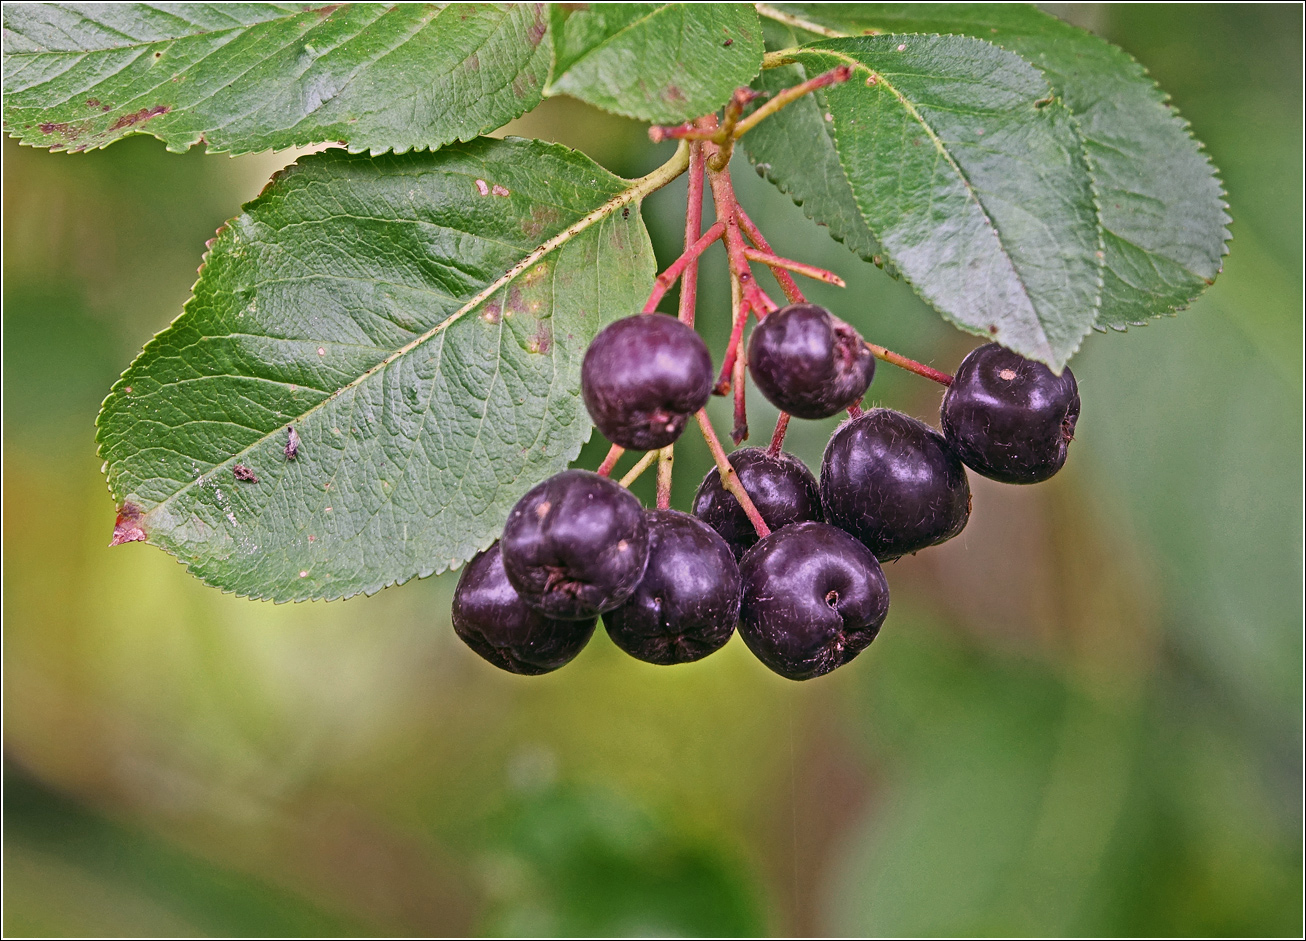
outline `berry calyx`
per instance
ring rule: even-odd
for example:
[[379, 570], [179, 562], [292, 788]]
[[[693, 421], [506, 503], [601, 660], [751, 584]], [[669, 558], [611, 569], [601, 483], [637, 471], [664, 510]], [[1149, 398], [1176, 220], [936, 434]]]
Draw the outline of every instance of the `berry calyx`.
[[828, 523], [808, 522], [786, 526], [762, 540], [745, 554], [740, 566], [743, 588], [739, 633], [752, 652], [772, 671], [798, 681], [823, 675], [852, 660], [874, 640], [888, 612], [889, 598], [888, 584], [873, 553], [851, 536]]
[[[823, 520], [818, 484], [815, 477], [802, 461], [787, 452], [773, 455], [763, 448], [743, 448], [728, 454], [728, 461], [768, 527], [777, 530], [792, 523]], [[738, 559], [759, 540], [757, 532], [737, 500], [722, 484], [719, 469], [713, 468], [703, 479], [693, 501], [693, 514], [720, 534]]]
[[841, 425], [832, 436], [825, 451], [819, 486], [827, 520], [856, 537], [883, 562], [944, 542], [963, 530], [970, 513], [970, 490], [964, 467], [939, 432], [901, 412], [877, 408]]
[[738, 566], [728, 546], [713, 529], [692, 516], [672, 510], [654, 510], [646, 512], [649, 534], [649, 559], [643, 578], [631, 598], [603, 615], [604, 625], [615, 644], [633, 656], [649, 663], [669, 665], [699, 660], [724, 646], [734, 631], [739, 612], [740, 578]]
[[942, 429], [954, 451], [967, 466], [990, 479], [1016, 484], [1036, 483], [1050, 478], [1064, 466], [1081, 408], [1075, 377], [1067, 367], [1058, 377], [1044, 364], [1026, 359], [994, 342], [974, 349], [962, 362], [943, 400], [940, 416]]
[[689, 417], [707, 404], [713, 384], [711, 356], [703, 340], [691, 327], [665, 314], [640, 314], [616, 321], [602, 330], [589, 345], [582, 363], [581, 377], [584, 402], [598, 430], [611, 442], [627, 449], [650, 450], [668, 446], [680, 436]]
[[818, 305], [799, 303], [779, 309], [765, 316], [752, 332], [748, 348], [749, 370], [760, 391], [775, 406], [799, 418], [816, 419], [828, 417], [860, 402], [874, 377], [875, 359], [853, 327]]
[[507, 577], [526, 603], [552, 619], [589, 619], [624, 602], [634, 591], [643, 574], [648, 554], [648, 533], [643, 510], [637, 498], [619, 484], [590, 472], [576, 469], [564, 471], [535, 486], [522, 497], [509, 514], [500, 544]]
[[455, 632], [475, 652], [490, 663], [506, 671], [522, 675], [539, 675], [559, 668], [574, 658], [592, 637], [596, 621], [592, 618], [584, 620], [557, 620], [548, 618], [528, 606], [509, 582], [504, 567], [498, 542], [473, 558], [464, 569], [454, 594], [451, 616]]

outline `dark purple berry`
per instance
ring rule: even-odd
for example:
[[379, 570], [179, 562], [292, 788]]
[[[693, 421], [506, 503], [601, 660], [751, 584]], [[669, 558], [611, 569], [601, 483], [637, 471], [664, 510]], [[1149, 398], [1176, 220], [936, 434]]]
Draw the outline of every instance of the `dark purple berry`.
[[964, 468], [940, 433], [911, 417], [890, 409], [874, 409], [840, 426], [830, 439], [824, 455], [820, 483], [822, 501], [828, 521], [856, 537], [884, 562], [951, 539], [963, 529], [970, 513], [970, 491]]
[[1024, 484], [1040, 482], [1054, 475], [1065, 463], [1080, 410], [1080, 400], [1074, 376], [1067, 367], [1058, 377], [1044, 364], [1026, 359], [994, 342], [973, 350], [962, 362], [942, 402], [941, 425], [950, 445], [967, 466], [986, 477], [1007, 483]]
[[861, 401], [874, 376], [875, 360], [856, 330], [824, 308], [813, 304], [794, 304], [768, 314], [752, 331], [748, 348], [749, 370], [760, 391], [772, 404], [796, 417], [810, 419], [829, 417]]
[[649, 533], [649, 558], [643, 579], [629, 600], [602, 615], [609, 636], [621, 648], [638, 659], [659, 665], [696, 661], [724, 646], [734, 631], [739, 612], [740, 578], [738, 566], [728, 546], [713, 529], [690, 515], [670, 510], [656, 510], [646, 513]]
[[582, 364], [582, 392], [587, 409], [597, 428], [609, 441], [626, 449], [651, 450], [669, 445], [679, 437], [689, 417], [705, 406], [713, 388], [712, 360], [704, 342], [692, 328], [667, 314], [642, 314], [618, 320], [601, 331], [590, 344]]
[[[772, 456], [763, 448], [746, 448], [733, 451], [727, 458], [763, 519], [773, 531], [792, 523], [823, 520], [817, 481], [805, 464], [787, 452]], [[719, 471], [715, 468], [706, 475], [698, 489], [693, 504], [693, 513], [719, 533], [738, 558], [758, 541], [757, 533], [736, 498], [722, 486]]]
[[770, 669], [789, 679], [800, 680], [823, 675], [853, 659], [874, 640], [889, 608], [889, 589], [879, 563], [867, 548], [842, 530], [823, 522], [796, 523], [774, 532], [747, 552], [740, 565], [743, 587], [739, 633], [752, 652]]
[[633, 593], [643, 575], [648, 553], [648, 534], [642, 506], [629, 491], [609, 479], [584, 470], [565, 470], [529, 490], [510, 512], [501, 541], [503, 560], [508, 578], [527, 603], [549, 617], [564, 619], [589, 619], [622, 603]]
[[499, 544], [473, 557], [463, 571], [454, 594], [452, 618], [456, 633], [470, 648], [491, 664], [513, 673], [525, 675], [543, 674], [563, 666], [581, 651], [592, 636], [596, 620], [556, 620], [548, 618], [528, 606], [509, 582], [502, 561]]

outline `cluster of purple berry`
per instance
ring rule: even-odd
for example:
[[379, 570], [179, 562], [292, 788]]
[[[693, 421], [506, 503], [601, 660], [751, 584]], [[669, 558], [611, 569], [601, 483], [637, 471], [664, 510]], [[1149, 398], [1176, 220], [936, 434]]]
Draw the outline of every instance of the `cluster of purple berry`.
[[[588, 643], [600, 615], [614, 643], [638, 659], [659, 664], [693, 662], [724, 646], [737, 626], [747, 646], [768, 667], [791, 680], [818, 677], [853, 659], [875, 638], [888, 612], [889, 590], [880, 564], [946, 541], [964, 529], [972, 502], [965, 467], [1002, 482], [1031, 483], [1046, 480], [1063, 466], [1080, 407], [1075, 379], [989, 343], [967, 355], [943, 398], [942, 433], [900, 412], [879, 408], [858, 415], [835, 430], [824, 453], [819, 482], [792, 454], [747, 447], [729, 455], [729, 466], [771, 533], [763, 538], [716, 468], [701, 482], [691, 515], [667, 509], [645, 510], [629, 490], [598, 474], [568, 469], [533, 488], [513, 507], [500, 541], [468, 564], [455, 593], [452, 618], [458, 635], [482, 657], [511, 672], [537, 675], [564, 665]], [[690, 417], [705, 405], [713, 387], [711, 355], [695, 330], [668, 315], [642, 314], [615, 322], [594, 338], [582, 366], [582, 391], [591, 416], [604, 437], [622, 447], [651, 451], [676, 441]], [[761, 320], [748, 341], [748, 369], [765, 398], [792, 416], [816, 420], [858, 407], [874, 376], [875, 359], [855, 329], [820, 306], [802, 303], [776, 310]]]

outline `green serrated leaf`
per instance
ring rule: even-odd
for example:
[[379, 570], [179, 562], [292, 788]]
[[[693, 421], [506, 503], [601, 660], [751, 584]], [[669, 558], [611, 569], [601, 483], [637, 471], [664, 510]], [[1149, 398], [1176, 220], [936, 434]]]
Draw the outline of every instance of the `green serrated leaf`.
[[1094, 322], [1100, 289], [1100, 259], [1096, 214], [1081, 142], [1068, 111], [1052, 96], [1040, 73], [1016, 55], [979, 40], [956, 36], [892, 35], [821, 41], [798, 51], [792, 56], [811, 76], [845, 64], [854, 66], [852, 79], [826, 89], [828, 135], [859, 215], [906, 280], [951, 322], [1061, 370]]
[[[532, 485], [567, 466], [591, 431], [579, 392], [579, 363], [589, 341], [607, 322], [639, 310], [655, 273], [654, 256], [637, 207], [649, 184], [620, 180], [577, 152], [537, 141], [481, 139], [430, 153], [371, 157], [334, 150], [306, 158], [278, 175], [212, 242], [199, 280], [182, 316], [149, 344], [105, 399], [97, 437], [120, 514], [114, 542], [145, 540], [172, 552], [202, 580], [242, 595], [281, 601], [346, 597], [453, 567], [493, 541], [513, 503]], [[293, 459], [287, 450], [292, 425], [299, 443]]]
[[[897, 279], [899, 272], [885, 257], [881, 246], [861, 216], [834, 147], [831, 124], [823, 119], [829, 108], [820, 89], [788, 105], [782, 113], [760, 123], [740, 141], [757, 172], [787, 195], [814, 221], [827, 228], [831, 237], [865, 260], [875, 264]], [[753, 87], [770, 95], [808, 79], [801, 65], [792, 64], [764, 70], [753, 83]], [[799, 44], [793, 28], [767, 20], [763, 28], [768, 44], [787, 47]]]
[[750, 4], [679, 3], [659, 4], [553, 5], [554, 66], [547, 94], [567, 94], [614, 113], [655, 123], [675, 123], [690, 120], [723, 106], [737, 87], [747, 85], [760, 70], [763, 51], [761, 28], [755, 11]]
[[99, 149], [128, 134], [150, 133], [178, 152], [202, 142], [212, 151], [238, 154], [339, 140], [355, 151], [383, 152], [438, 148], [500, 126], [538, 105], [551, 61], [544, 4], [350, 4], [313, 7], [307, 4], [33, 4], [3, 7], [4, 128], [24, 143], [59, 150]]
[[1105, 257], [1102, 299], [1095, 326], [1118, 329], [1185, 307], [1212, 282], [1221, 270], [1230, 221], [1215, 168], [1142, 66], [1122, 50], [1085, 31], [1024, 4], [859, 4], [761, 4], [760, 13], [807, 36], [859, 35], [868, 32], [914, 32], [970, 35], [995, 43], [1024, 57], [1040, 70], [1077, 119], [1097, 198]]

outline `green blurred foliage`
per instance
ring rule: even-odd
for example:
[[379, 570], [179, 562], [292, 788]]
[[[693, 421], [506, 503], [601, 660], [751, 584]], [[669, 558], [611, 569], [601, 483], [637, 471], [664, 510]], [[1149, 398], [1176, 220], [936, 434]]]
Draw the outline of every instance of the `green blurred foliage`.
[[[1143, 6], [1071, 8], [1150, 67], [1223, 171], [1235, 224], [1227, 271], [1192, 309], [1126, 335], [1091, 336], [1074, 362], [1085, 407], [1067, 471], [1036, 489], [974, 481], [975, 516], [958, 540], [889, 568], [894, 605], [880, 640], [856, 663], [821, 681], [793, 685], [766, 673], [737, 640], [701, 663], [665, 670], [628, 659], [602, 635], [566, 670], [532, 680], [498, 674], [453, 640], [447, 613], [455, 577], [432, 579], [341, 603], [275, 606], [238, 600], [199, 585], [165, 554], [141, 545], [106, 550], [114, 516], [91, 441], [98, 402], [141, 345], [182, 308], [207, 237], [291, 155], [238, 158], [167, 155], [159, 143], [137, 137], [91, 155], [50, 155], [4, 143], [5, 933], [58, 935], [602, 933], [758, 934], [1300, 934], [1301, 926], [1302, 464], [1301, 7]], [[736, 188], [779, 251], [840, 271], [850, 287], [810, 290], [882, 344], [950, 369], [971, 345], [892, 280], [831, 241], [738, 160]], [[577, 146], [623, 176], [648, 172], [669, 150], [647, 145], [642, 127], [557, 98], [508, 129]], [[728, 294], [719, 246], [704, 262], [699, 321], [714, 350], [726, 341]], [[939, 393], [915, 377], [882, 367], [870, 398], [932, 420]], [[650, 198], [645, 213], [662, 261], [676, 255], [684, 182]], [[709, 461], [690, 434], [678, 450], [674, 504], [685, 508]], [[789, 447], [815, 466], [833, 422], [794, 423]], [[752, 395], [753, 442], [768, 436], [774, 412]], [[607, 447], [594, 439], [581, 458], [594, 467]], [[729, 428], [729, 403], [716, 401], [718, 428]]]

